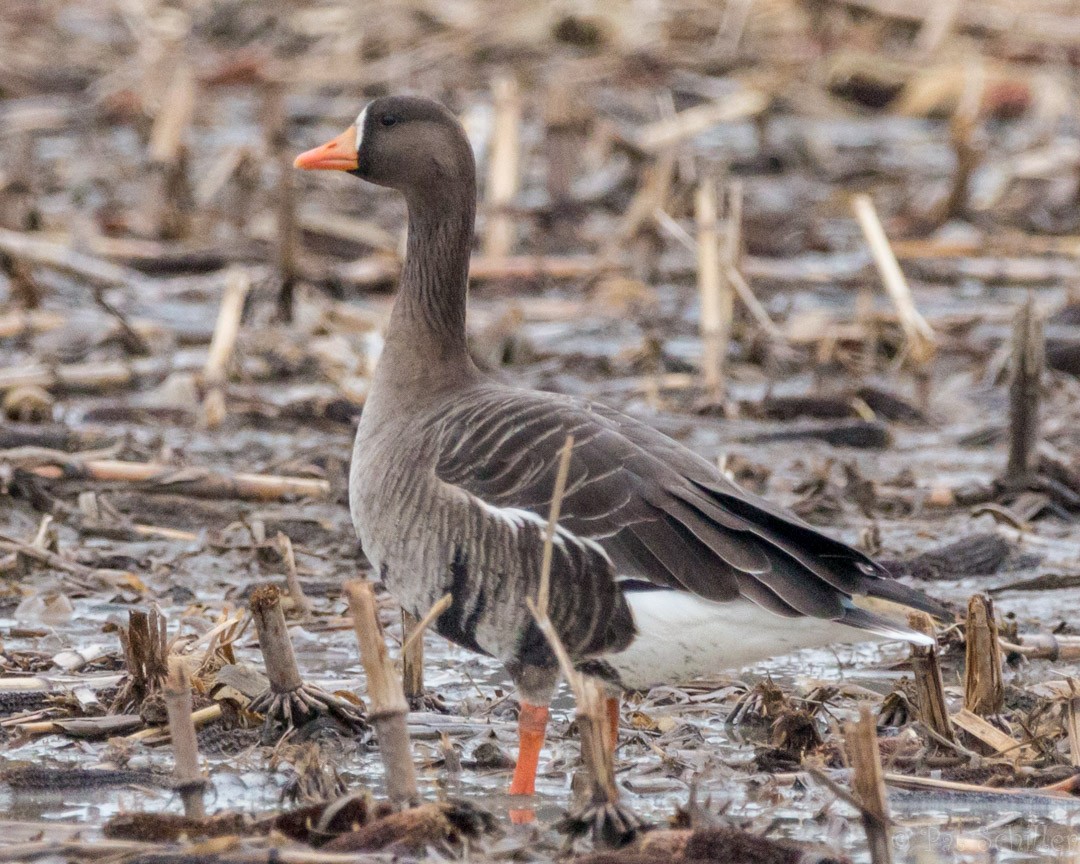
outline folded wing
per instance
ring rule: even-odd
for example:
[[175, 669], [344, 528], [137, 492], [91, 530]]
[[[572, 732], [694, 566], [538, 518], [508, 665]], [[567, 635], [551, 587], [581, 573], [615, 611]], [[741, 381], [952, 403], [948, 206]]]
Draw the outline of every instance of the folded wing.
[[545, 518], [549, 510], [560, 448], [568, 435], [574, 435], [574, 447], [560, 524], [567, 534], [596, 541], [610, 557], [618, 574], [689, 592], [709, 600], [728, 601], [743, 597], [783, 617], [809, 616], [839, 620], [865, 630], [897, 629], [893, 624], [854, 607], [849, 598], [860, 595], [882, 598], [937, 615], [947, 614], [941, 605], [900, 583], [862, 553], [823, 534], [784, 511], [730, 483], [715, 466], [651, 427], [606, 407], [566, 397], [493, 386], [473, 391], [442, 414], [440, 425], [444, 438], [437, 475], [493, 507], [521, 509]]

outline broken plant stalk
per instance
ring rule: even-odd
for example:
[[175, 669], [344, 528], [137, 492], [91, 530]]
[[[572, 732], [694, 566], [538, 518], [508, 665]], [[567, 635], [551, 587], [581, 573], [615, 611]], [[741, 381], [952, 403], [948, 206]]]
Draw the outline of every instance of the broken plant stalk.
[[[778, 343], [787, 343], [787, 338], [784, 333], [770, 317], [768, 312], [755, 295], [752, 288], [738, 267], [738, 243], [734, 243], [733, 263], [724, 265], [724, 273], [739, 299], [761, 329], [769, 338]], [[691, 252], [697, 252], [697, 242], [680, 224], [661, 208], [657, 208], [653, 214], [656, 224], [671, 237]], [[729, 233], [729, 238], [733, 237], [738, 240], [738, 230]], [[741, 211], [741, 200], [738, 207]]]
[[403, 672], [402, 676], [405, 695], [411, 705], [424, 698], [424, 685], [423, 666], [424, 660], [423, 635], [427, 628], [449, 608], [453, 601], [453, 594], [446, 594], [419, 620], [402, 609], [403, 643], [401, 653]]
[[671, 116], [642, 127], [633, 134], [630, 141], [637, 149], [649, 154], [655, 154], [670, 148], [706, 130], [722, 124], [754, 117], [764, 112], [769, 107], [770, 97], [760, 90], [745, 89], [727, 95], [720, 99], [691, 107]]
[[503, 258], [509, 255], [514, 245], [514, 222], [507, 210], [518, 190], [520, 176], [521, 124], [522, 105], [519, 86], [513, 77], [506, 75], [495, 79], [492, 89], [495, 114], [487, 179], [487, 216], [483, 241], [483, 251], [486, 257]]
[[727, 344], [730, 337], [733, 309], [731, 285], [722, 268], [716, 179], [710, 175], [703, 179], [698, 188], [695, 199], [695, 216], [697, 228], [697, 252], [698, 286], [700, 298], [700, 329], [702, 344], [701, 372], [705, 389], [710, 399], [717, 400], [723, 396], [724, 364]]
[[241, 267], [233, 267], [230, 271], [220, 306], [203, 374], [203, 381], [208, 390], [203, 402], [203, 417], [207, 427], [214, 428], [224, 420], [226, 412], [224, 389], [228, 367], [233, 355], [239, 333], [244, 303], [250, 287], [250, 278]]
[[[166, 743], [169, 739], [169, 728], [165, 726], [155, 726], [145, 728], [126, 736], [122, 740], [128, 742], [145, 742], [149, 744]], [[222, 704], [216, 703], [192, 712], [191, 719], [197, 729], [219, 720], [223, 715]]]
[[1001, 650], [992, 601], [987, 596], [975, 594], [969, 599], [966, 623], [964, 691], [964, 708], [979, 716], [995, 715], [1001, 711], [1004, 703], [1004, 691]]
[[276, 163], [278, 171], [276, 195], [276, 253], [278, 273], [281, 281], [277, 304], [278, 317], [287, 323], [292, 320], [295, 287], [298, 277], [297, 256], [299, 235], [296, 213], [295, 174], [292, 164], [292, 156], [288, 138], [288, 115], [285, 102], [285, 86], [282, 80], [268, 80], [263, 83], [262, 110], [266, 147]]
[[406, 699], [412, 704], [423, 696], [424, 690], [424, 646], [422, 638], [412, 638], [417, 629], [418, 620], [407, 612], [402, 609], [402, 635], [404, 641], [401, 654], [402, 660], [402, 672], [403, 688]]
[[189, 65], [181, 59], [171, 71], [171, 82], [163, 97], [152, 127], [149, 144], [150, 182], [144, 187], [147, 220], [152, 235], [161, 238], [175, 238], [183, 236], [188, 230], [191, 216], [187, 210], [190, 203], [187, 191], [185, 139], [194, 116], [198, 93], [198, 83]]
[[299, 477], [254, 474], [241, 472], [229, 473], [151, 463], [126, 462], [118, 460], [100, 459], [101, 460], [68, 461], [61, 464], [41, 464], [27, 469], [38, 476], [49, 479], [92, 480], [112, 482], [144, 483], [155, 489], [165, 492], [211, 498], [237, 498], [255, 500], [273, 500], [292, 497], [324, 497], [329, 494], [330, 484], [324, 480]]
[[1069, 744], [1070, 762], [1075, 767], [1080, 767], [1080, 690], [1076, 690], [1074, 684], [1074, 693], [1067, 698], [1066, 705], [1066, 727]]
[[161, 690], [168, 672], [168, 643], [166, 635], [166, 620], [156, 605], [147, 612], [131, 609], [127, 627], [120, 627], [118, 631], [128, 675], [119, 689], [111, 709], [115, 713], [129, 713], [137, 711], [146, 697]]
[[1040, 437], [1040, 393], [1045, 351], [1042, 322], [1035, 308], [1033, 298], [1031, 294], [1017, 312], [1013, 329], [1012, 342], [1011, 375], [1009, 386], [1009, 453], [1004, 479], [1005, 487], [1012, 489], [1023, 488], [1034, 478], [1038, 465], [1038, 452]]
[[293, 545], [290, 538], [284, 533], [279, 531], [275, 539], [285, 564], [287, 585], [290, 597], [297, 612], [302, 620], [306, 620], [311, 617], [312, 607], [310, 600], [305, 595], [298, 575]]
[[600, 254], [600, 259], [606, 263], [614, 261], [620, 250], [653, 220], [656, 210], [665, 210], [671, 187], [675, 164], [675, 156], [673, 148], [666, 148], [659, 153], [655, 161], [645, 169], [640, 185], [620, 219], [618, 225]]
[[950, 716], [953, 724], [1000, 756], [1007, 758], [1020, 765], [1029, 764], [1038, 758], [1038, 753], [1033, 747], [1015, 739], [985, 719], [966, 709], [962, 709]]
[[932, 358], [935, 344], [935, 335], [933, 330], [917, 309], [909, 286], [890, 245], [871, 198], [865, 194], [857, 194], [852, 200], [852, 206], [886, 290], [893, 302], [913, 360], [916, 365], [924, 365]]
[[0, 251], [14, 258], [36, 266], [40, 266], [73, 276], [96, 287], [110, 288], [121, 287], [130, 288], [141, 284], [144, 280], [141, 273], [84, 253], [73, 248], [67, 244], [40, 237], [36, 234], [0, 228]]
[[1022, 636], [1019, 643], [1011, 643], [1001, 639], [1001, 646], [1008, 652], [1017, 654], [1031, 660], [1037, 659], [1055, 661], [1068, 661], [1080, 659], [1080, 637], [1045, 633], [1027, 634]]
[[173, 655], [169, 660], [164, 695], [174, 756], [174, 776], [183, 801], [185, 814], [189, 819], [203, 820], [206, 815], [203, 796], [206, 782], [199, 768], [199, 754], [195, 726], [192, 717], [192, 698], [190, 674], [184, 659]]
[[[941, 671], [935, 642], [934, 646], [911, 645], [911, 658], [916, 690], [916, 702], [921, 721], [934, 733], [948, 743], [955, 743], [956, 739], [945, 700]], [[909, 624], [915, 630], [933, 638], [935, 637], [935, 625], [928, 614], [914, 611], [909, 617]]]
[[346, 583], [345, 588], [367, 680], [369, 707], [369, 719], [373, 723], [386, 775], [387, 796], [394, 805], [408, 805], [419, 797], [406, 720], [409, 710], [400, 679], [396, 673], [387, 651], [384, 634], [379, 620], [372, 584], [363, 580], [353, 580]]
[[862, 707], [858, 722], [846, 724], [844, 733], [848, 759], [852, 769], [852, 790], [859, 807], [870, 850], [871, 864], [891, 864], [890, 822], [888, 814], [888, 804], [879, 750], [875, 723], [869, 708]]
[[283, 724], [287, 729], [309, 722], [322, 714], [330, 715], [351, 729], [360, 730], [365, 726], [362, 716], [355, 706], [343, 699], [304, 682], [299, 672], [280, 599], [280, 593], [275, 585], [262, 585], [252, 592], [250, 605], [269, 682], [269, 688], [250, 702], [250, 710], [265, 715], [267, 729], [275, 722]]

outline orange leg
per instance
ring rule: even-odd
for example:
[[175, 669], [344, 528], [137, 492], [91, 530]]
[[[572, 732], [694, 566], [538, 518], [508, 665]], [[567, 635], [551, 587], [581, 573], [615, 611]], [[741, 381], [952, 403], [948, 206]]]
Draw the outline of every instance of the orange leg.
[[519, 715], [519, 753], [511, 786], [509, 791], [511, 795], [533, 795], [535, 791], [535, 781], [541, 750], [544, 742], [549, 713], [548, 706], [540, 706], [522, 702]]
[[610, 752], [614, 754], [618, 746], [618, 742], [620, 718], [620, 705], [621, 697], [617, 695], [615, 696], [606, 698], [605, 703], [607, 722], [607, 730], [608, 735], [606, 743]]

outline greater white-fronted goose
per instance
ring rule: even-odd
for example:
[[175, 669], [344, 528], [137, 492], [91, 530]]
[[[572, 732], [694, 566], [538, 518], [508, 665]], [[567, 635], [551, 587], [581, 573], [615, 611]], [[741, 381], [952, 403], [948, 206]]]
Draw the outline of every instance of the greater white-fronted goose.
[[408, 612], [420, 616], [449, 591], [454, 601], [435, 623], [438, 633], [460, 645], [503, 661], [521, 696], [520, 751], [510, 793], [531, 795], [558, 666], [524, 602], [538, 593], [544, 534], [560, 449], [569, 434], [575, 442], [551, 571], [550, 615], [562, 640], [581, 669], [606, 681], [612, 692], [686, 680], [805, 647], [880, 638], [927, 642], [927, 638], [855, 605], [856, 596], [880, 598], [942, 616], [940, 605], [895, 580], [866, 556], [729, 482], [715, 466], [646, 424], [600, 404], [566, 396], [510, 388], [480, 373], [466, 348], [466, 296], [477, 187], [473, 153], [461, 125], [449, 111], [431, 99], [393, 95], [372, 101], [341, 136], [296, 158], [297, 168], [340, 170], [404, 194], [408, 208], [407, 255], [381, 358], [360, 421], [350, 472], [350, 506], [359, 539], [383, 582]]

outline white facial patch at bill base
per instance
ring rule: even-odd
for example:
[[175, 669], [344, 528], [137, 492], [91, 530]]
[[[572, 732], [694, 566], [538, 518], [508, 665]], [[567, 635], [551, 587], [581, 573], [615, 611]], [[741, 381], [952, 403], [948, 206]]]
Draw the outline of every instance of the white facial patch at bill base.
[[358, 155], [361, 149], [368, 106], [365, 107], [358, 116], [355, 122], [356, 132], [356, 148]]

